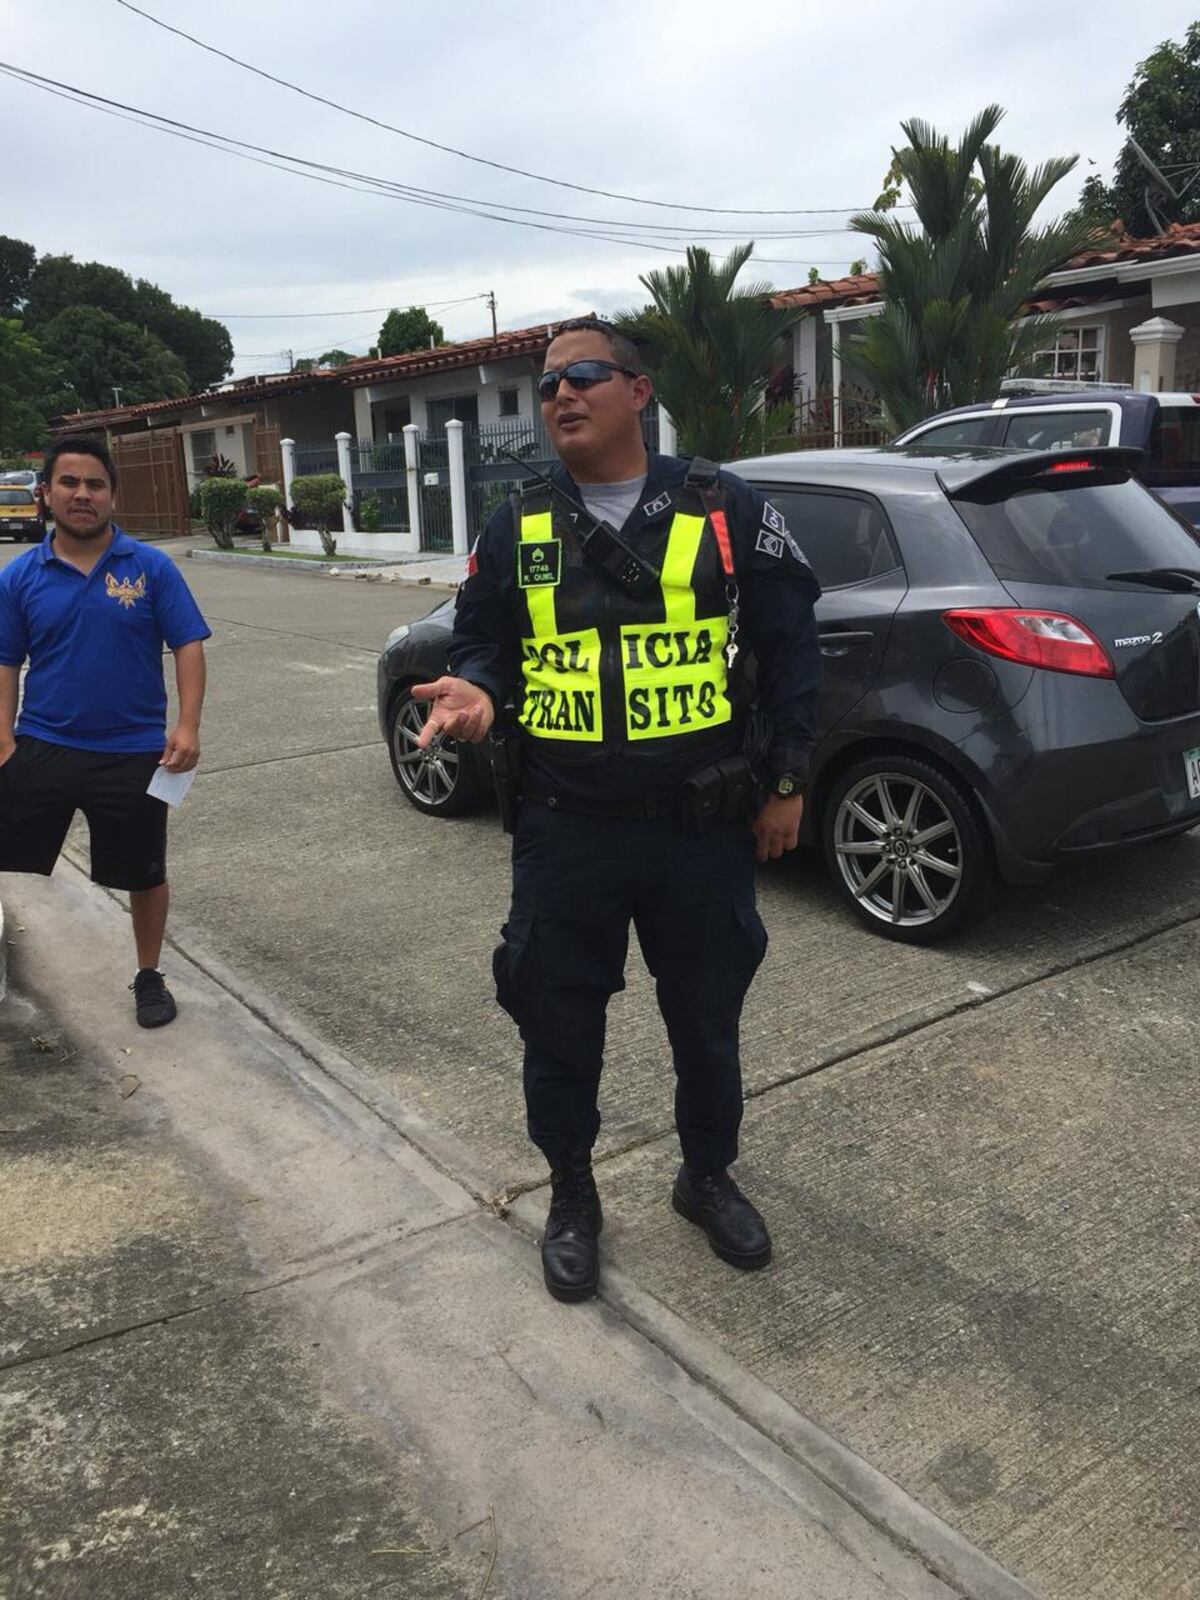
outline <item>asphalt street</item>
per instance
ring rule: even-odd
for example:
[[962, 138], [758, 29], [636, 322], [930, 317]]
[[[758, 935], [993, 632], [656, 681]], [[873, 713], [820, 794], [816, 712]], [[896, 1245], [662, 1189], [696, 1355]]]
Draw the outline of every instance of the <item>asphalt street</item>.
[[[748, 1108], [739, 1177], [765, 1210], [777, 1240], [776, 1264], [750, 1281], [721, 1266], [666, 1205], [673, 1160], [670, 1065], [648, 978], [636, 954], [611, 1014], [600, 1148], [606, 1259], [660, 1307], [864, 1457], [1042, 1595], [1085, 1598], [1200, 1595], [1197, 1351], [1196, 959], [1200, 946], [1200, 837], [1187, 838], [1062, 870], [1048, 885], [1005, 896], [993, 917], [956, 943], [926, 952], [870, 938], [840, 909], [815, 858], [797, 857], [761, 873], [760, 902], [772, 945], [744, 1016]], [[305, 578], [183, 563], [214, 632], [200, 776], [172, 828], [173, 936], [182, 949], [300, 1019], [408, 1109], [495, 1193], [539, 1186], [545, 1171], [523, 1137], [518, 1040], [491, 998], [490, 956], [507, 903], [508, 849], [493, 814], [446, 823], [418, 816], [397, 791], [374, 717], [374, 660], [389, 630], [442, 598], [430, 590], [362, 580]]]

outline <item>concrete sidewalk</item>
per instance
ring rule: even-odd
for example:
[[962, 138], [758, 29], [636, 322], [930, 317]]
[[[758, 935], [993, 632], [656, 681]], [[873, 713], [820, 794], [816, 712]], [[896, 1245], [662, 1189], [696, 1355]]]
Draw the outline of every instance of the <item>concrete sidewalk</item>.
[[567, 1309], [545, 1296], [533, 1241], [472, 1190], [471, 1159], [297, 1027], [271, 1026], [183, 956], [167, 963], [182, 1015], [168, 1030], [139, 1033], [124, 984], [129, 958], [126, 914], [65, 863], [54, 880], [4, 878], [13, 991], [0, 1014], [0, 1213], [14, 1221], [0, 1242], [0, 1456], [17, 1467], [0, 1490], [0, 1594], [149, 1600], [190, 1593], [236, 1597], [462, 1596], [538, 1600], [588, 1596], [739, 1600], [949, 1600], [950, 1595], [1016, 1600], [1029, 1592], [782, 1401], [721, 1367], [702, 1339], [668, 1356], [649, 1316], [641, 1327], [605, 1303]]

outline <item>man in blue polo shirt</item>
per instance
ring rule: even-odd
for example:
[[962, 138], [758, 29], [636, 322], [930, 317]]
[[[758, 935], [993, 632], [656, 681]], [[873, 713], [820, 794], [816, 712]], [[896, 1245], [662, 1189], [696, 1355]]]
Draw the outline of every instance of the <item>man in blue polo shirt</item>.
[[[106, 447], [87, 437], [67, 437], [47, 452], [42, 491], [55, 527], [40, 546], [0, 570], [0, 871], [51, 873], [77, 810], [82, 810], [90, 827], [92, 881], [129, 892], [138, 966], [133, 985], [138, 1023], [150, 1028], [171, 1022], [177, 1008], [158, 968], [170, 899], [165, 874], [167, 806], [146, 792], [158, 766], [178, 774], [193, 769], [199, 760], [199, 729], [205, 682], [203, 642], [211, 633], [174, 562], [159, 549], [132, 540], [112, 520], [117, 471]], [[167, 734], [163, 646], [175, 656], [179, 720]], [[17, 712], [20, 671], [29, 661], [19, 722]]]

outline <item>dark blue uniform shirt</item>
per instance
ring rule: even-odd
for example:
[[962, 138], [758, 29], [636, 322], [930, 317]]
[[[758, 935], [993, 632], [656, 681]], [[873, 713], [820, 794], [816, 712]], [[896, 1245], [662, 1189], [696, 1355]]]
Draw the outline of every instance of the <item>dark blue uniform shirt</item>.
[[0, 571], [0, 665], [17, 666], [29, 661], [17, 731], [45, 741], [93, 751], [128, 753], [158, 751], [165, 745], [167, 700], [161, 654], [210, 636], [210, 631], [174, 561], [157, 547], [137, 542], [116, 527], [105, 554], [88, 575], [54, 555], [53, 536]]

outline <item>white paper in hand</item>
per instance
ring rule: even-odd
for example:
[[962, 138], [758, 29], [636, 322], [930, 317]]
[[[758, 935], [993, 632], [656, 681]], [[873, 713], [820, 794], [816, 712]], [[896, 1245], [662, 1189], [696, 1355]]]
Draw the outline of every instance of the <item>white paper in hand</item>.
[[172, 772], [161, 766], [156, 769], [146, 793], [161, 800], [171, 807], [179, 807], [189, 790], [196, 775], [196, 769], [183, 772]]

